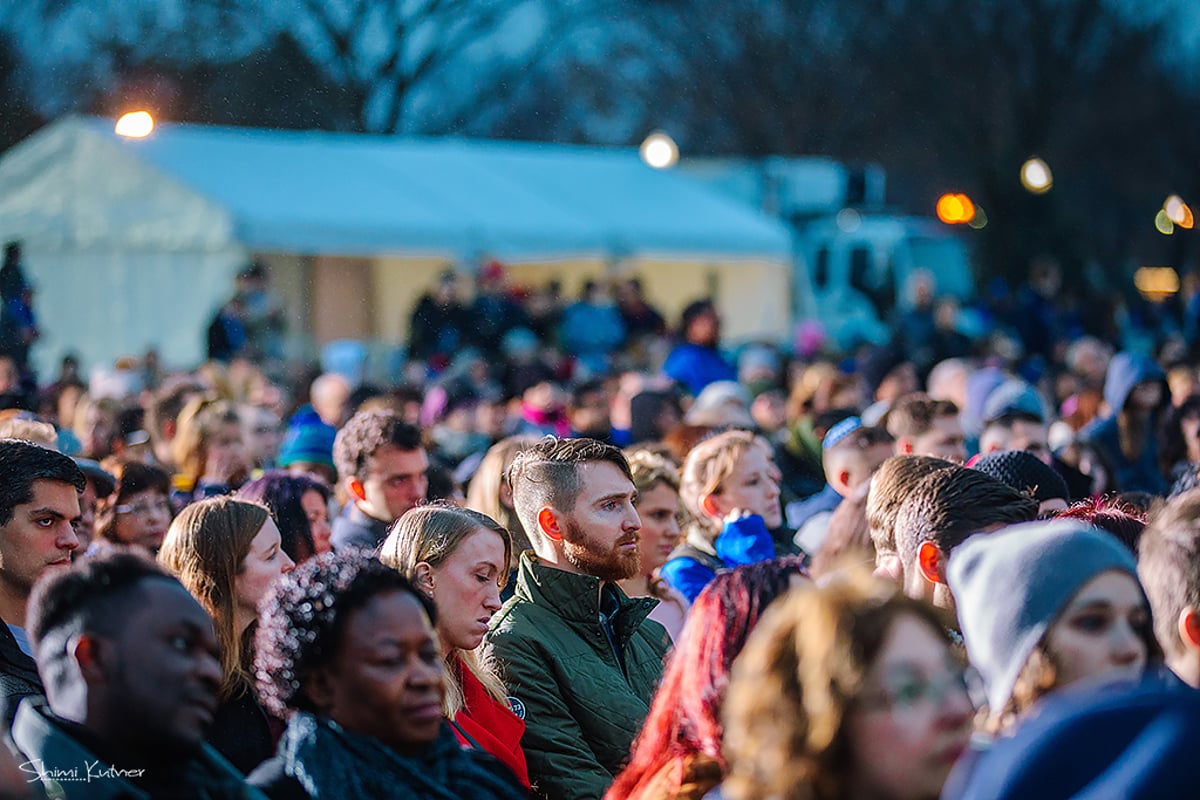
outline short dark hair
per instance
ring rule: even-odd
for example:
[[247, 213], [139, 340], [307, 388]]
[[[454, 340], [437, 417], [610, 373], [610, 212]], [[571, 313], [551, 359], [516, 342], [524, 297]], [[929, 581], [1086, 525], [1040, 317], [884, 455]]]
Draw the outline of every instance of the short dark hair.
[[946, 400], [935, 400], [922, 393], [915, 393], [899, 398], [887, 414], [886, 425], [888, 431], [895, 439], [923, 435], [931, 430], [936, 419], [958, 415], [959, 409], [953, 402]]
[[389, 445], [403, 451], [417, 450], [423, 446], [421, 429], [407, 423], [394, 411], [381, 409], [356, 413], [336, 434], [333, 452], [334, 461], [340, 478], [361, 477], [367, 461], [381, 448]]
[[998, 524], [1013, 524], [1034, 520], [1039, 505], [1033, 498], [980, 471], [953, 465], [933, 472], [922, 479], [907, 496], [897, 512], [894, 529], [897, 549], [907, 570], [922, 543], [931, 540], [947, 556], [968, 537], [984, 528]]
[[715, 313], [716, 309], [714, 301], [710, 298], [704, 298], [689, 303], [683, 310], [681, 314], [680, 330], [681, 334], [685, 334], [690, 325], [698, 318], [707, 313]]
[[49, 634], [64, 628], [69, 629], [69, 634], [87, 632], [111, 635], [125, 626], [128, 616], [127, 603], [136, 599], [133, 594], [143, 581], [150, 579], [163, 580], [179, 585], [184, 591], [182, 584], [146, 555], [124, 547], [115, 547], [99, 555], [80, 560], [68, 568], [52, 571], [36, 583], [30, 597], [25, 625], [40, 669], [44, 674], [49, 666], [65, 656], [69, 636], [52, 637], [56, 644], [52, 652], [43, 646]]
[[39, 479], [64, 483], [74, 486], [77, 492], [84, 492], [86, 481], [84, 473], [72, 459], [54, 450], [48, 449], [28, 441], [17, 439], [0, 439], [0, 525], [7, 525], [11, 520], [15, 507], [30, 502], [33, 497], [33, 483]]
[[256, 636], [255, 668], [260, 701], [278, 718], [286, 718], [291, 710], [316, 711], [315, 706], [305, 692], [304, 680], [311, 671], [331, 663], [336, 657], [347, 621], [352, 613], [364, 607], [376, 596], [395, 591], [410, 593], [423, 608], [432, 624], [436, 624], [436, 610], [432, 602], [399, 572], [381, 563], [367, 549], [352, 549], [318, 555], [282, 577], [263, 601]]
[[515, 510], [526, 531], [537, 530], [536, 515], [540, 508], [548, 506], [565, 513], [572, 511], [582, 488], [578, 470], [580, 465], [592, 462], [607, 462], [613, 464], [632, 482], [632, 476], [627, 460], [618, 448], [593, 439], [584, 438], [562, 439], [548, 436], [517, 453], [507, 473]]
[[1165, 653], [1177, 656], [1184, 648], [1177, 628], [1180, 614], [1188, 605], [1200, 611], [1200, 489], [1194, 489], [1172, 498], [1143, 531], [1138, 542], [1138, 575], [1150, 604], [1157, 638]]

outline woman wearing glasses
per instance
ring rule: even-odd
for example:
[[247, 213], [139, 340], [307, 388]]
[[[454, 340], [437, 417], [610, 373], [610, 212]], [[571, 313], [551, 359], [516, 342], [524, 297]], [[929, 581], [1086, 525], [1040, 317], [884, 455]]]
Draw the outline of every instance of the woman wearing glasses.
[[720, 794], [729, 800], [763, 800], [767, 798], [812, 798], [819, 800], [860, 797], [901, 800], [937, 797], [956, 761], [968, 746], [974, 710], [968, 698], [962, 666], [932, 608], [897, 594], [894, 588], [860, 578], [823, 587], [801, 588], [770, 608], [735, 665], [725, 708], [725, 750], [730, 770]]
[[158, 467], [137, 461], [115, 462], [110, 459], [104, 465], [115, 479], [115, 489], [109, 496], [97, 499], [95, 530], [96, 535], [89, 546], [87, 554], [92, 555], [114, 544], [138, 548], [153, 556], [160, 548], [173, 516], [169, 499], [170, 479], [167, 473]]

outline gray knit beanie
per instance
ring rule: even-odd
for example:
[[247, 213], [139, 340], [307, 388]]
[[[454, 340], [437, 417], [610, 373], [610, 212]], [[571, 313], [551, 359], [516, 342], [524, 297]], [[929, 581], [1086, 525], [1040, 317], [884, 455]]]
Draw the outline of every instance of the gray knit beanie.
[[994, 533], [974, 535], [954, 551], [947, 568], [948, 585], [956, 602], [959, 622], [970, 661], [982, 676], [991, 710], [998, 711], [1008, 702], [1017, 679], [1030, 654], [1074, 595], [1094, 577], [1111, 570], [1124, 571], [1137, 580], [1135, 557], [1114, 536], [1072, 519], [1018, 524]]

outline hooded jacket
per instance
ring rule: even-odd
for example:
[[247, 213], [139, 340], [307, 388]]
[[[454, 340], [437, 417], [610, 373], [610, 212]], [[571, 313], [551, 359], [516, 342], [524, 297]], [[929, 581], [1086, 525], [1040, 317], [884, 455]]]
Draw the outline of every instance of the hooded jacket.
[[1167, 402], [1167, 387], [1164, 374], [1154, 361], [1140, 354], [1124, 351], [1112, 357], [1106, 375], [1104, 389], [1104, 398], [1110, 409], [1110, 415], [1092, 422], [1081, 432], [1080, 437], [1098, 449], [1112, 469], [1117, 488], [1121, 491], [1142, 491], [1161, 495], [1166, 493], [1168, 487], [1158, 465], [1157, 441], [1155, 436], [1159, 409], [1151, 411], [1143, 438], [1143, 448], [1134, 460], [1127, 458], [1121, 449], [1118, 418], [1134, 388], [1140, 383], [1156, 381], [1164, 387], [1161, 405]]
[[613, 584], [618, 607], [612, 617], [613, 643], [601, 622], [599, 578], [566, 572], [541, 563], [530, 551], [521, 555], [515, 592], [493, 619], [484, 645], [487, 657], [495, 660], [507, 688], [513, 710], [525, 719], [526, 730], [522, 741], [535, 797], [600, 800], [628, 757], [631, 743], [643, 724], [661, 673], [669, 639], [664, 628], [646, 617], [658, 602], [650, 598], [629, 598]]

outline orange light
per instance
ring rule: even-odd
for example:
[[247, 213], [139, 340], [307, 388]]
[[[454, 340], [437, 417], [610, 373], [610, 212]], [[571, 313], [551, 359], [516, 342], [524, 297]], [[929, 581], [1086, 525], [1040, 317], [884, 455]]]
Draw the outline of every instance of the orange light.
[[976, 211], [973, 203], [967, 195], [959, 193], [955, 194], [947, 194], [941, 196], [936, 203], [936, 212], [939, 219], [946, 224], [957, 224], [968, 223], [974, 219]]

